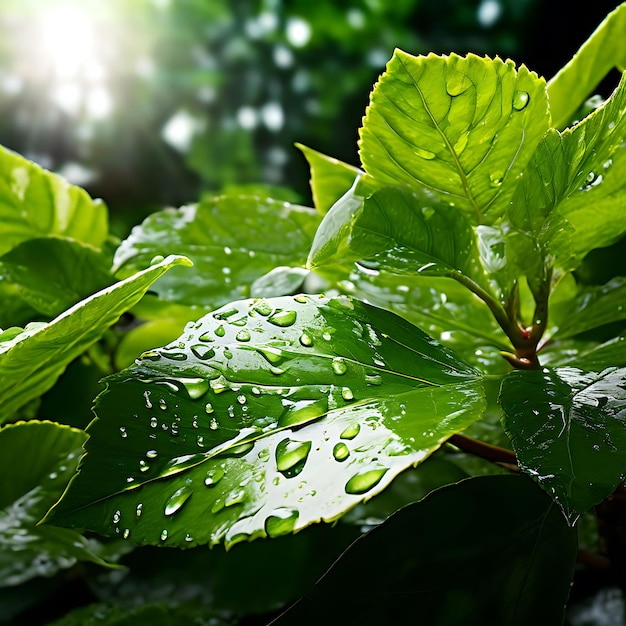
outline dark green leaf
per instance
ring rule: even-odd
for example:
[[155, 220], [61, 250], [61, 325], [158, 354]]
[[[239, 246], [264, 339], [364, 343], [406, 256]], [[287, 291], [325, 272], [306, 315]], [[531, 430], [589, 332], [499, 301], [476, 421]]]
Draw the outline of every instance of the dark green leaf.
[[101, 201], [91, 199], [83, 189], [70, 184], [62, 178], [43, 169], [17, 154], [0, 146], [0, 254], [4, 254], [20, 243], [29, 239], [52, 235], [64, 236], [98, 248], [102, 246], [108, 236], [107, 209]]
[[61, 569], [68, 568], [79, 560], [108, 565], [97, 554], [98, 545], [85, 539], [77, 530], [39, 526], [38, 522], [54, 502], [58, 499], [69, 479], [74, 472], [86, 437], [82, 431], [49, 422], [31, 422], [8, 425], [0, 430], [0, 472], [4, 477], [11, 476], [11, 480], [3, 480], [0, 492], [0, 587], [17, 585], [32, 578], [52, 575]]
[[614, 338], [590, 348], [584, 349], [580, 348], [574, 351], [574, 353], [563, 359], [558, 363], [561, 365], [568, 365], [582, 367], [588, 370], [600, 371], [610, 366], [622, 367], [626, 366], [626, 334], [622, 333]]
[[[151, 215], [139, 226], [135, 227], [130, 235], [117, 250], [114, 262], [116, 273], [124, 277], [147, 265], [155, 255], [184, 254], [193, 261], [195, 267], [181, 271], [175, 269], [156, 283], [153, 289], [161, 300], [182, 305], [213, 308], [229, 301], [250, 295], [250, 284], [278, 266], [303, 266], [320, 218], [313, 209], [253, 196], [218, 196], [203, 200], [200, 204], [165, 210]], [[155, 315], [162, 316], [162, 311], [155, 309]]]
[[562, 623], [576, 557], [576, 532], [568, 528], [558, 510], [530, 481], [518, 476], [494, 476], [472, 479], [435, 491], [421, 502], [407, 506], [353, 544], [306, 596], [271, 624], [277, 626], [306, 626], [327, 623], [340, 624], [356, 624], [363, 626], [386, 624], [427, 624], [431, 626], [457, 626], [461, 624], [495, 624], [511, 626], [554, 626]]
[[361, 132], [360, 145], [361, 158], [366, 172], [385, 184], [394, 185], [403, 183], [413, 187], [428, 189], [442, 200], [470, 214], [472, 220], [490, 222], [505, 211], [515, 187], [514, 182], [524, 168], [539, 141], [548, 128], [549, 118], [545, 81], [522, 66], [517, 70], [512, 62], [467, 55], [414, 57], [397, 50], [374, 90]]
[[504, 424], [518, 457], [520, 465], [560, 506], [572, 526], [582, 513], [611, 494], [624, 477], [624, 452], [626, 448], [626, 369], [609, 368], [600, 373], [583, 371], [575, 368], [544, 369], [540, 371], [516, 371], [509, 374], [503, 382], [500, 400], [504, 413]]
[[57, 315], [80, 300], [113, 283], [114, 279], [109, 271], [110, 261], [98, 250], [74, 240], [57, 238], [33, 238], [18, 245], [0, 259], [0, 264], [6, 277], [17, 286], [19, 296], [37, 311], [51, 317]]
[[453, 433], [461, 431], [480, 417], [485, 404], [478, 372], [409, 323], [390, 313], [344, 297], [298, 296], [234, 302], [188, 326], [181, 338], [165, 348], [145, 353], [136, 365], [107, 379], [109, 388], [97, 399], [97, 418], [87, 429], [91, 437], [80, 470], [61, 500], [51, 512], [47, 521], [126, 536], [137, 542], [181, 546], [237, 542], [265, 535], [276, 536], [296, 531], [314, 522], [335, 520], [359, 502], [381, 491], [403, 470], [422, 461]]
[[50, 389], [69, 363], [88, 349], [126, 311], [138, 302], [153, 282], [173, 266], [189, 264], [188, 258], [171, 256], [161, 262], [83, 300], [48, 323], [31, 323], [11, 339], [0, 334], [0, 374], [3, 384], [0, 394], [0, 423], [13, 417], [18, 408]]

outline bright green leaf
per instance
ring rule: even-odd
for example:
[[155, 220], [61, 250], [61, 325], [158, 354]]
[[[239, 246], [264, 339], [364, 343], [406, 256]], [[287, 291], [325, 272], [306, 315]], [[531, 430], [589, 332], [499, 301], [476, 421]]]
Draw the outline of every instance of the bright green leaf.
[[270, 624], [277, 626], [309, 626], [329, 623], [329, 615], [333, 624], [357, 624], [361, 626], [378, 626], [382, 624], [427, 624], [431, 626], [494, 624], [513, 626], [553, 626], [562, 623], [576, 558], [576, 532], [568, 527], [556, 507], [528, 480], [519, 476], [490, 476], [467, 480], [435, 491], [420, 502], [407, 506], [355, 542], [301, 600]]
[[3, 384], [0, 394], [0, 423], [12, 418], [18, 408], [50, 389], [69, 363], [84, 352], [99, 339], [106, 329], [117, 321], [121, 314], [138, 302], [154, 281], [174, 265], [185, 265], [190, 262], [183, 257], [172, 256], [127, 279], [111, 286], [78, 303], [48, 323], [36, 323], [27, 325], [23, 331], [9, 339], [0, 335], [0, 374]]
[[621, 71], [626, 70], [626, 48], [623, 43], [626, 38], [626, 4], [624, 2], [608, 15], [573, 57], [548, 83], [548, 92], [554, 127], [561, 128], [569, 123], [576, 110], [591, 93], [612, 68], [617, 68]]
[[194, 262], [194, 268], [168, 272], [153, 288], [161, 300], [183, 305], [213, 308], [235, 299], [250, 296], [250, 284], [278, 266], [303, 266], [320, 218], [313, 209], [278, 201], [250, 196], [220, 196], [205, 199], [201, 203], [154, 213], [132, 231], [116, 252], [114, 263], [116, 273], [124, 277], [147, 265], [154, 256], [173, 253], [184, 254]]
[[576, 350], [560, 360], [558, 364], [563, 366], [568, 365], [578, 367], [582, 367], [587, 370], [591, 370], [600, 371], [611, 366], [622, 367], [626, 367], [626, 333], [621, 334], [601, 344], [598, 344], [590, 348], [580, 348]]
[[574, 524], [582, 513], [611, 494], [622, 480], [624, 473], [624, 452], [626, 448], [626, 370], [612, 367], [600, 373], [583, 371], [576, 368], [562, 368], [512, 372], [504, 379], [500, 399], [504, 414], [504, 425], [510, 437], [521, 467], [559, 504], [570, 524]]
[[485, 403], [479, 373], [419, 330], [393, 314], [344, 297], [300, 296], [235, 302], [189, 325], [180, 339], [161, 349], [145, 353], [136, 365], [107, 379], [108, 387], [95, 404], [98, 418], [88, 428], [90, 438], [80, 471], [47, 519], [52, 523], [87, 528], [109, 535], [120, 533], [136, 542], [183, 547], [224, 541], [228, 545], [250, 538], [288, 534], [320, 520], [333, 521], [359, 502], [381, 491], [403, 470], [422, 461], [453, 433], [461, 431], [481, 416]]
[[59, 570], [68, 568], [79, 560], [108, 565], [97, 554], [97, 544], [91, 543], [75, 530], [40, 526], [36, 525], [46, 512], [59, 497], [71, 476], [75, 471], [86, 437], [82, 431], [49, 422], [31, 422], [8, 425], [0, 430], [0, 473], [6, 477], [11, 476], [11, 480], [3, 480], [0, 492], [0, 587], [15, 586], [35, 577], [50, 576]]
[[43, 169], [34, 163], [5, 148], [0, 148], [0, 254], [4, 254], [20, 243], [29, 239], [52, 235], [64, 236], [98, 248], [102, 246], [108, 235], [108, 220], [106, 206], [100, 201], [91, 199], [83, 189], [70, 184], [62, 178]]
[[295, 144], [305, 156], [310, 167], [310, 183], [314, 205], [319, 213], [326, 214], [335, 203], [352, 185], [355, 179], [364, 173], [355, 167], [323, 154], [301, 144]]
[[426, 188], [445, 202], [467, 212], [477, 222], [490, 221], [503, 213], [511, 198], [516, 178], [520, 175], [538, 143], [549, 127], [549, 114], [544, 80], [522, 66], [516, 70], [512, 61], [458, 55], [414, 57], [397, 50], [373, 91], [360, 136], [360, 154], [365, 171], [383, 183], [393, 185], [406, 184], [411, 187]]

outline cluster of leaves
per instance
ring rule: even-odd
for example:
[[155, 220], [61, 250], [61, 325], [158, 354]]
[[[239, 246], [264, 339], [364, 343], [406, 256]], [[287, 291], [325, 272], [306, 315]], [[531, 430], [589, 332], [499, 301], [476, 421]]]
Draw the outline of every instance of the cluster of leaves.
[[[223, 559], [256, 545], [277, 546], [280, 586], [260, 602], [225, 602], [216, 591], [211, 610], [182, 604], [180, 617], [218, 624], [235, 622], [242, 613], [277, 609], [306, 592], [307, 596], [276, 618], [276, 625], [317, 623], [328, 615], [365, 624], [399, 621], [417, 609], [428, 623], [561, 623], [574, 567], [578, 518], [614, 493], [624, 478], [626, 399], [625, 278], [617, 275], [601, 286], [588, 286], [575, 278], [589, 251], [616, 243], [626, 232], [626, 74], [610, 97], [585, 112], [584, 99], [613, 65], [626, 69], [626, 4], [611, 13], [573, 60], [550, 83], [514, 62], [473, 56], [412, 56], [397, 50], [374, 89], [360, 132], [360, 169], [300, 146], [310, 164], [314, 209], [257, 195], [225, 194], [152, 214], [121, 243], [108, 234], [106, 208], [82, 191], [9, 151], [0, 152], [0, 219], [3, 231], [0, 265], [0, 373], [0, 444], [5, 473], [25, 467], [2, 492], [3, 587], [17, 586], [86, 561], [113, 566], [137, 545], [192, 548], [207, 559], [203, 546], [243, 544]], [[82, 357], [107, 374], [87, 428], [44, 420], [47, 395], [62, 383], [65, 369]], [[302, 536], [301, 555], [315, 550], [314, 523], [339, 520], [335, 553], [359, 537], [310, 592], [317, 570], [294, 579], [287, 553]], [[58, 623], [118, 623], [118, 607], [96, 605], [67, 616]], [[125, 612], [150, 620], [162, 610], [157, 604]]]

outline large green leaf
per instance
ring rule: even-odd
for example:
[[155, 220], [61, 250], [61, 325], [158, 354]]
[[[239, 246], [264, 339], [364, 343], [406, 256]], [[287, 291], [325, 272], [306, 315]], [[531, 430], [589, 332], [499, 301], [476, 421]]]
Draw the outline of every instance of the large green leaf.
[[548, 83], [550, 106], [554, 126], [560, 128], [569, 123], [576, 110], [591, 93], [612, 68], [617, 68], [621, 71], [626, 70], [626, 48], [623, 43], [626, 38], [626, 4], [623, 3], [608, 15], [573, 57]]
[[355, 179], [364, 173], [355, 167], [323, 154], [301, 144], [296, 144], [306, 158], [310, 168], [310, 184], [314, 205], [319, 213], [326, 214], [333, 205], [352, 185]]
[[88, 427], [90, 437], [80, 470], [46, 521], [126, 536], [137, 542], [181, 546], [237, 542], [265, 535], [276, 536], [296, 531], [312, 523], [336, 519], [359, 502], [383, 490], [400, 471], [423, 460], [451, 435], [460, 431], [479, 418], [485, 405], [479, 374], [418, 329], [393, 314], [345, 297], [298, 296], [234, 302], [188, 326], [181, 338], [164, 348], [144, 354], [134, 366], [107, 379], [108, 387], [95, 404], [98, 418]]
[[82, 431], [49, 422], [31, 422], [8, 425], [0, 430], [0, 473], [12, 480], [4, 480], [0, 489], [0, 587], [17, 585], [32, 578], [52, 575], [59, 570], [70, 567], [78, 560], [85, 560], [104, 565], [108, 564], [97, 555], [98, 544], [87, 540], [77, 530], [40, 526], [36, 524], [59, 497], [71, 476], [75, 472], [82, 446], [86, 438]]
[[193, 261], [194, 267], [183, 271], [173, 270], [153, 287], [160, 299], [188, 306], [213, 308], [235, 299], [250, 296], [250, 284], [278, 266], [303, 266], [320, 218], [314, 209], [254, 196], [226, 195], [207, 198], [198, 204], [154, 213], [132, 231], [116, 252], [114, 266], [119, 276], [126, 276], [147, 265], [155, 255], [184, 254]]
[[626, 448], [626, 368], [617, 369], [613, 367], [600, 372], [585, 372], [576, 368], [562, 368], [512, 372], [503, 381], [500, 400], [504, 413], [504, 424], [518, 457], [520, 465], [560, 506], [572, 526], [582, 513], [611, 494], [624, 477], [624, 455]]
[[476, 222], [491, 221], [504, 212], [514, 190], [516, 178], [520, 175], [539, 141], [550, 125], [545, 81], [522, 66], [516, 70], [513, 62], [467, 55], [414, 57], [397, 50], [373, 92], [360, 135], [360, 154], [365, 171], [387, 185], [407, 184], [412, 187], [425, 187], [444, 201], [469, 213]]
[[582, 367], [588, 370], [600, 371], [610, 366], [619, 367], [626, 367], [626, 332], [621, 334], [603, 343], [590, 347], [578, 349], [574, 351], [560, 360], [559, 365], [568, 365]]
[[554, 626], [562, 623], [576, 558], [576, 532], [568, 527], [556, 507], [527, 479], [517, 476], [492, 476], [467, 480], [436, 491], [420, 502], [407, 506], [353, 544], [305, 597], [270, 624], [277, 626], [305, 626], [329, 623], [365, 626], [385, 624], [427, 624], [431, 626], [494, 624], [513, 626]]
[[29, 239], [50, 235], [64, 236], [98, 248], [104, 243], [108, 235], [108, 220], [106, 206], [100, 201], [91, 199], [83, 189], [70, 184], [62, 178], [45, 170], [10, 150], [0, 146], [0, 254], [4, 254], [20, 243]]
[[18, 329], [14, 332], [0, 334], [0, 377], [3, 383], [0, 393], [0, 423], [12, 418], [18, 408], [50, 389], [69, 363], [89, 348], [126, 311], [138, 302], [154, 281], [173, 266], [190, 264], [187, 258], [171, 256], [166, 259], [146, 269], [87, 298], [64, 312], [49, 323], [29, 324], [24, 330]]
[[52, 237], [30, 239], [18, 245], [9, 252], [0, 258], [0, 265], [5, 278], [15, 284], [20, 297], [37, 311], [48, 316], [55, 316], [84, 298], [115, 282], [109, 271], [110, 259], [94, 248], [71, 239]]

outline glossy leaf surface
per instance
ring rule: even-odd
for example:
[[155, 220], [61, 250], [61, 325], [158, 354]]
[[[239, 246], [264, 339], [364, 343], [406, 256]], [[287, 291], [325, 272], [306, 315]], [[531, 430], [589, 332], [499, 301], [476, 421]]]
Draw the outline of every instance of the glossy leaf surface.
[[69, 363], [84, 352], [126, 311], [138, 302], [154, 281], [172, 267], [190, 263], [183, 257], [172, 256], [125, 280], [117, 283], [76, 304], [48, 323], [33, 323], [22, 329], [0, 334], [0, 376], [4, 382], [0, 392], [0, 423], [12, 418], [18, 408], [51, 388]]
[[460, 624], [506, 624], [510, 626], [551, 626], [562, 623], [576, 556], [576, 533], [568, 528], [557, 507], [526, 478], [518, 476], [492, 476], [472, 479], [435, 491], [420, 502], [407, 506], [354, 543], [305, 597], [270, 624], [274, 626], [306, 626], [327, 623], [350, 624], [368, 625], [423, 623], [432, 626], [456, 626]]
[[516, 371], [509, 374], [503, 382], [500, 399], [504, 414], [504, 423], [521, 466], [560, 506], [572, 526], [582, 513], [605, 498], [613, 492], [625, 475], [624, 454], [626, 447], [626, 369], [609, 368], [600, 373], [583, 371], [575, 368], [544, 369], [540, 371]]
[[51, 512], [47, 521], [125, 536], [137, 542], [183, 547], [224, 541], [228, 545], [250, 538], [288, 534], [320, 520], [331, 521], [386, 487], [399, 472], [423, 460], [446, 439], [478, 419], [485, 405], [478, 372], [409, 323], [390, 313], [344, 297], [298, 296], [235, 302], [189, 325], [179, 340], [143, 355], [136, 365], [107, 379], [109, 389], [98, 398], [95, 411], [98, 417], [87, 429], [91, 437], [80, 470], [61, 501]]
[[513, 192], [515, 179], [521, 173], [539, 141], [548, 128], [549, 118], [545, 81], [522, 66], [517, 70], [511, 61], [459, 55], [414, 57], [401, 51], [396, 51], [386, 70], [375, 87], [360, 135], [360, 154], [365, 171], [383, 183], [393, 185], [404, 183], [411, 187], [426, 188], [445, 202], [469, 213], [473, 220], [489, 222], [504, 212]]
[[20, 243], [29, 239], [51, 235], [57, 235], [71, 238], [98, 248], [104, 243], [108, 234], [108, 222], [106, 206], [100, 201], [91, 199], [83, 189], [70, 184], [62, 178], [43, 169], [34, 163], [5, 148], [0, 147], [0, 240], [0, 254], [4, 254]]
[[182, 270], [173, 270], [153, 287], [161, 300], [189, 306], [213, 308], [242, 297], [248, 297], [251, 284], [278, 266], [303, 266], [320, 218], [314, 209], [254, 196], [227, 195], [205, 199], [201, 203], [176, 209], [167, 209], [149, 216], [141, 225], [136, 227], [116, 252], [114, 263], [118, 275], [126, 276], [147, 265], [155, 255], [184, 254], [194, 262], [194, 268]]
[[33, 578], [52, 575], [61, 569], [69, 568], [80, 559], [104, 565], [108, 565], [97, 554], [98, 543], [88, 541], [77, 530], [39, 526], [38, 522], [60, 495], [75, 469], [86, 437], [82, 431], [49, 422], [32, 422], [13, 424], [0, 429], [0, 473], [12, 480], [4, 480], [0, 489], [0, 587], [13, 586]]

